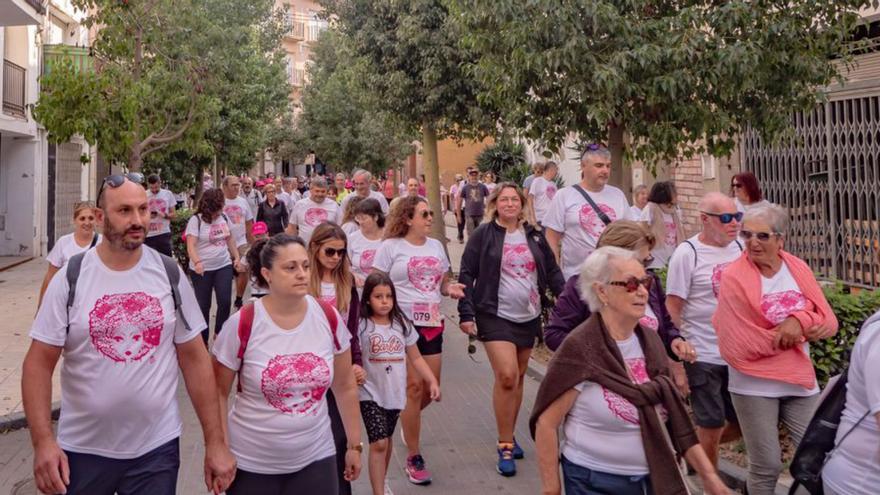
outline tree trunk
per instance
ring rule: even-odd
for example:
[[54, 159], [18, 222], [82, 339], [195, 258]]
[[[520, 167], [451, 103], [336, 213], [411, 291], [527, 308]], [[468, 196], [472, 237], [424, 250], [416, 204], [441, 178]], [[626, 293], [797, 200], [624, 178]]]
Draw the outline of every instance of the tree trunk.
[[612, 165], [611, 177], [609, 182], [613, 185], [620, 188], [631, 202], [632, 182], [632, 172], [630, 164], [625, 164], [623, 159], [624, 151], [624, 140], [625, 128], [623, 125], [609, 126], [609, 149], [611, 153]]
[[441, 241], [445, 248], [447, 243], [445, 221], [442, 215], [439, 180], [439, 170], [437, 140], [437, 134], [432, 122], [424, 122], [422, 128], [422, 145], [424, 157], [424, 163], [426, 187], [427, 195], [429, 203], [434, 213], [434, 220], [432, 226], [432, 237]]
[[196, 210], [203, 194], [203, 183], [202, 179], [204, 171], [201, 167], [197, 167], [199, 170], [194, 188], [194, 195], [193, 202], [192, 206], [193, 210]]
[[127, 167], [130, 172], [140, 172], [143, 164], [143, 159], [141, 153], [141, 147], [140, 143], [134, 143], [131, 148], [128, 160]]

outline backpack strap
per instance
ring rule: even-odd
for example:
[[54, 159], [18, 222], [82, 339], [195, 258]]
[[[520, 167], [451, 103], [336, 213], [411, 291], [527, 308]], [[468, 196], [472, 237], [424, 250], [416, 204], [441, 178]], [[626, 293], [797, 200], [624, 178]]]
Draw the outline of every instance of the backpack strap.
[[744, 251], [744, 248], [741, 242], [737, 239], [735, 241], [741, 252]]
[[694, 253], [695, 259], [694, 263], [694, 267], [698, 266], [697, 265], [698, 257], [698, 253], [696, 248], [693, 243], [689, 240], [686, 240], [683, 242], [690, 246]]
[[90, 249], [95, 247], [99, 239], [99, 234], [96, 232], [95, 232], [89, 248]]
[[179, 292], [180, 272], [177, 262], [172, 258], [163, 254], [159, 253], [170, 285], [176, 315], [183, 323], [186, 330], [191, 331], [192, 329], [185, 317], [182, 311], [182, 300]]
[[586, 200], [600, 219], [606, 226], [613, 222], [604, 212], [600, 210], [598, 206], [588, 193], [582, 188], [577, 184], [573, 185], [574, 189], [578, 191]]
[[69, 335], [70, 327], [70, 310], [74, 303], [76, 292], [76, 286], [80, 273], [83, 259], [86, 253], [86, 251], [73, 256], [68, 260], [66, 270], [66, 277], [68, 284], [67, 317], [68, 323], [67, 328], [67, 332]]
[[315, 299], [321, 307], [325, 315], [330, 326], [331, 332], [333, 338], [334, 346], [337, 351], [341, 349], [341, 347], [336, 333], [338, 324], [337, 313], [334, 308], [327, 303], [317, 298]]
[[239, 360], [237, 391], [242, 392], [242, 380], [241, 376], [243, 365], [243, 361], [247, 346], [251, 335], [255, 311], [254, 303], [248, 303], [241, 308], [239, 312], [238, 332], [239, 342], [239, 348], [237, 356]]

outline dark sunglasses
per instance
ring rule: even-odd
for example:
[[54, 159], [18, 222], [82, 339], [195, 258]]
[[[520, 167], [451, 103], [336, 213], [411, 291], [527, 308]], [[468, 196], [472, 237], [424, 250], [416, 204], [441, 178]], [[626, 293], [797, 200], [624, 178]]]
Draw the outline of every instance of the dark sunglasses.
[[424, 219], [431, 218], [433, 218], [434, 214], [435, 213], [431, 210], [426, 210], [421, 213], [421, 217]]
[[610, 285], [624, 287], [627, 292], [630, 293], [637, 291], [639, 286], [643, 286], [646, 290], [650, 290], [654, 280], [651, 275], [647, 275], [641, 279], [634, 276], [629, 277], [626, 281], [614, 281], [607, 283]]
[[743, 212], [731, 213], [713, 213], [704, 211], [703, 213], [710, 216], [717, 217], [722, 224], [727, 224], [735, 219], [737, 222], [741, 222], [743, 217]]
[[732, 187], [736, 189], [743, 187], [743, 185], [739, 183], [734, 183], [733, 182]]
[[347, 248], [338, 249], [328, 248], [323, 249], [324, 254], [328, 257], [332, 257], [337, 256], [341, 258], [347, 254]]
[[100, 208], [101, 204], [101, 198], [106, 186], [108, 186], [115, 189], [119, 187], [124, 183], [126, 179], [137, 184], [143, 184], [145, 179], [143, 174], [135, 172], [124, 174], [116, 174], [108, 176], [103, 179], [101, 187], [98, 194], [96, 203]]
[[771, 237], [782, 235], [776, 232], [771, 233], [765, 232], [753, 232], [746, 230], [741, 230], [739, 234], [743, 240], [748, 241], [754, 237], [761, 242], [768, 242]]

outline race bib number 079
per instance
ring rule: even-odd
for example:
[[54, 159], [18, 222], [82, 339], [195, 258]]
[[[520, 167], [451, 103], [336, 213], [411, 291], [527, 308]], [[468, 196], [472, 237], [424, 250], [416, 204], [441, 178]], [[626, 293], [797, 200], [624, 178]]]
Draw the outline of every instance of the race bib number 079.
[[431, 327], [437, 327], [441, 325], [441, 319], [439, 303], [413, 303], [412, 318], [413, 323], [418, 326]]

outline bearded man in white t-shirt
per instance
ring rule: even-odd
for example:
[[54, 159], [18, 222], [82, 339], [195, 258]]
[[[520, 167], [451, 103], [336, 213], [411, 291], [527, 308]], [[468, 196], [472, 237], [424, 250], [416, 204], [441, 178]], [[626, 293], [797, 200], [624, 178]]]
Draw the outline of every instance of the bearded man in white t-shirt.
[[147, 179], [148, 185], [147, 198], [151, 217], [145, 244], [168, 256], [172, 256], [171, 221], [176, 216], [176, 206], [177, 200], [169, 190], [161, 188], [162, 181], [158, 175], [152, 174]]
[[[608, 223], [616, 220], [629, 219], [629, 204], [626, 196], [620, 189], [607, 184], [611, 173], [611, 153], [604, 145], [592, 144], [586, 148], [581, 157], [582, 181], [578, 184], [564, 188], [555, 193], [553, 200], [541, 221], [544, 228], [547, 241], [560, 263], [564, 277], [568, 279], [577, 274], [579, 266], [596, 248], [598, 240]], [[595, 203], [590, 205], [587, 196]]]
[[716, 332], [711, 321], [717, 307], [718, 290], [724, 268], [741, 256], [743, 247], [736, 239], [742, 218], [732, 199], [720, 193], [713, 192], [705, 195], [698, 204], [702, 231], [679, 245], [672, 254], [668, 267], [666, 304], [673, 321], [696, 351], [696, 363], [684, 363], [684, 371], [679, 363], [671, 368], [674, 380], [684, 396], [689, 394], [699, 440], [710, 460], [717, 466], [719, 444], [740, 438], [739, 426], [728, 389], [728, 366], [720, 355]]
[[[228, 175], [223, 179], [222, 188], [225, 198], [225, 202], [223, 210], [230, 228], [230, 233], [233, 237], [238, 251], [240, 260], [244, 260], [249, 246], [254, 240], [252, 232], [254, 216], [247, 201], [240, 196], [241, 183], [239, 177]], [[233, 306], [238, 309], [243, 306], [243, 297], [248, 281], [247, 269], [236, 273], [236, 297]]]
[[378, 191], [373, 191], [370, 187], [372, 179], [372, 175], [368, 171], [362, 170], [356, 170], [353, 175], [354, 193], [348, 195], [342, 200], [336, 221], [337, 224], [341, 224], [345, 210], [349, 201], [356, 195], [365, 198], [370, 197], [378, 201], [382, 210], [383, 214], [387, 215], [389, 208], [388, 202], [382, 193]]
[[[103, 224], [104, 242], [84, 254], [72, 304], [68, 307], [69, 283], [64, 269], [52, 279], [30, 333], [32, 342], [23, 364], [22, 386], [24, 407], [34, 449], [34, 476], [38, 490], [45, 493], [89, 494], [174, 494], [180, 461], [179, 442], [182, 426], [177, 397], [179, 367], [206, 439], [205, 478], [208, 491], [224, 491], [233, 479], [237, 465], [224, 440], [216, 384], [209, 355], [199, 334], [205, 327], [192, 287], [178, 266], [180, 311], [176, 311], [168, 274], [159, 252], [142, 247], [151, 218], [145, 188], [123, 176], [105, 178], [96, 211], [97, 221]], [[55, 439], [51, 418], [52, 373], [62, 354], [61, 391], [61, 414]], [[140, 182], [142, 177], [128, 174]]]
[[299, 236], [308, 245], [313, 231], [320, 224], [326, 222], [336, 222], [340, 208], [335, 201], [327, 196], [328, 186], [326, 180], [322, 178], [316, 178], [311, 181], [310, 196], [297, 202], [292, 211], [286, 231], [289, 234]]

